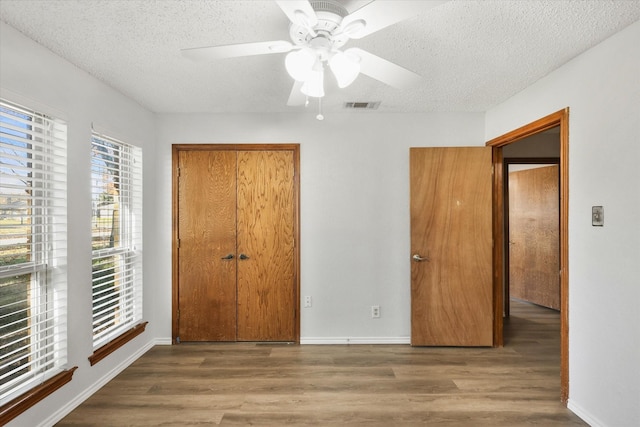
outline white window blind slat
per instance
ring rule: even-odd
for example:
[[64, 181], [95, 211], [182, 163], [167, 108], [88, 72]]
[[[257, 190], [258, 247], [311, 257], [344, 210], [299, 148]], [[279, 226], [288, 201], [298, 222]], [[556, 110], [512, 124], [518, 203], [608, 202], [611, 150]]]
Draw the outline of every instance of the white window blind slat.
[[[11, 113], [6, 112], [9, 111], [5, 109], [0, 112], [0, 116], [3, 120], [3, 127], [5, 130], [5, 134], [24, 139], [24, 135], [29, 135], [34, 138], [27, 140], [31, 144], [35, 144], [48, 145], [48, 141], [61, 142], [66, 142], [66, 125], [62, 121], [52, 120], [44, 116], [38, 117], [36, 112], [19, 113], [16, 109]], [[59, 145], [52, 145], [51, 150], [59, 148]], [[33, 120], [25, 119], [30, 116]], [[9, 106], [6, 108], [13, 108]]]
[[[0, 366], [0, 369], [8, 371], [1, 376], [0, 377], [0, 382], [9, 378], [16, 372], [23, 371], [28, 368], [32, 368], [40, 363], [37, 359], [51, 360], [60, 349], [60, 348], [52, 343], [38, 350], [25, 354], [21, 357], [16, 359], [9, 364]], [[53, 367], [54, 365], [53, 360], [48, 363], [49, 367]], [[15, 367], [10, 370], [11, 365], [20, 365]], [[33, 349], [33, 346], [29, 347]], [[66, 347], [64, 349], [66, 353]]]
[[[135, 292], [133, 285], [119, 289], [117, 293], [117, 298], [115, 299], [111, 296], [114, 294], [103, 293], [101, 298], [96, 299], [94, 306], [94, 318], [104, 313], [109, 310], [109, 308], [120, 303], [119, 299], [123, 298], [127, 298]], [[126, 306], [121, 309], [124, 310], [127, 308]]]
[[[11, 349], [12, 347], [5, 345], [6, 346], [0, 347], [3, 351], [3, 355], [2, 360], [7, 360], [11, 354], [16, 354], [19, 349], [14, 349], [12, 352]], [[39, 325], [41, 328], [40, 333], [46, 333], [51, 331], [56, 326], [49, 322], [45, 323], [43, 322]], [[17, 339], [12, 342], [15, 343], [19, 343], [24, 341], [28, 341], [28, 339], [23, 338], [21, 339]]]
[[30, 140], [13, 136], [6, 136], [0, 142], [0, 151], [2, 151], [4, 159], [13, 161], [16, 163], [4, 163], [3, 167], [9, 168], [9, 166], [14, 167], [23, 167], [28, 169], [30, 165], [39, 166], [45, 166], [51, 168], [46, 170], [56, 169], [56, 165], [52, 165], [46, 159], [64, 159], [63, 153], [57, 153], [54, 151], [46, 151], [46, 158], [42, 157], [44, 145], [36, 143], [22, 144], [18, 144], [18, 139]]
[[98, 297], [94, 299], [94, 317], [100, 309], [100, 308], [111, 305], [115, 304], [119, 301], [113, 298], [114, 295], [121, 297], [133, 291], [133, 281], [127, 285], [120, 285], [118, 280], [113, 282], [109, 283], [109, 287], [117, 286], [118, 290], [115, 292], [113, 292], [108, 289], [103, 288], [103, 291], [95, 294]]
[[[114, 330], [123, 326], [126, 325], [126, 321], [133, 321], [135, 318], [135, 310], [130, 309], [128, 310], [121, 310], [117, 312], [117, 314], [113, 312], [109, 313], [105, 313], [98, 317], [93, 322], [93, 326], [97, 334], [101, 333], [110, 334], [109, 330]], [[110, 323], [117, 319], [121, 319], [117, 327], [111, 327]]]

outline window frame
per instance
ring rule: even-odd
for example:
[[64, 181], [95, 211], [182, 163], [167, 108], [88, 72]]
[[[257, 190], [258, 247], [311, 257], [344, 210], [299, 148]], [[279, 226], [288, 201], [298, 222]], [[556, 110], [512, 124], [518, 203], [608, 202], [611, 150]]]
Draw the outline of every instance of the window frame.
[[[1, 345], [7, 348], [14, 344], [22, 345], [5, 353], [0, 360], [8, 370], [3, 376], [8, 380], [0, 384], [0, 424], [5, 424], [71, 380], [73, 373], [77, 367], [67, 368], [67, 306], [66, 242], [67, 238], [66, 185], [66, 122], [4, 99], [0, 99], [3, 117], [0, 123], [2, 130], [0, 172], [6, 179], [0, 189], [4, 202], [13, 197], [26, 201], [25, 215], [20, 214], [21, 224], [2, 224], [17, 241], [25, 239], [26, 253], [25, 261], [11, 262], [9, 254], [14, 243], [9, 239], [0, 245], [3, 250], [0, 280], [29, 276], [7, 286], [15, 286], [16, 290], [6, 289], [4, 295], [9, 296], [12, 292], [25, 293], [21, 300], [2, 305], [6, 323], [0, 324], [4, 330], [2, 336], [9, 339]], [[24, 322], [24, 327], [10, 328], [18, 322]], [[14, 321], [12, 316], [22, 313], [24, 317]], [[25, 303], [27, 308], [21, 309], [19, 303]], [[24, 226], [24, 217], [28, 218], [28, 224]]]
[[[93, 365], [144, 331], [148, 322], [142, 322], [143, 314], [142, 279], [142, 149], [94, 131], [91, 137], [92, 205], [92, 315], [94, 332], [92, 338], [94, 352], [89, 358], [89, 362]], [[110, 169], [118, 172], [118, 231], [117, 241], [121, 244], [115, 247], [93, 249], [94, 227], [98, 207], [96, 189], [109, 186], [109, 178], [105, 177], [107, 173], [96, 173], [103, 169]], [[94, 270], [96, 261], [114, 257], [114, 271], [111, 283], [116, 287], [121, 286], [116, 271], [125, 277], [125, 287], [122, 293], [112, 292], [118, 300], [116, 313], [124, 313], [127, 318], [122, 324], [115, 320], [103, 331], [96, 333], [96, 315], [104, 317], [109, 307], [101, 313], [96, 311], [95, 303], [97, 294], [102, 293], [96, 291], [96, 274], [107, 270]], [[103, 156], [110, 148], [117, 149], [117, 155], [112, 154], [107, 162]], [[111, 295], [107, 292], [104, 298], [108, 299]], [[109, 167], [102, 163], [111, 163]], [[111, 228], [111, 237], [115, 239]]]

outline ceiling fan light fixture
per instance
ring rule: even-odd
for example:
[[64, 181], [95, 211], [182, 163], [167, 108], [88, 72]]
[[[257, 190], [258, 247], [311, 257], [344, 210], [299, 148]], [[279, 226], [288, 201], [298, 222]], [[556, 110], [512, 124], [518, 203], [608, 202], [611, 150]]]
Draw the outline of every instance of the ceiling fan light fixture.
[[308, 78], [304, 82], [301, 88], [301, 92], [306, 95], [312, 97], [320, 98], [325, 95], [324, 88], [324, 67], [314, 67], [314, 69], [308, 73]]
[[360, 66], [359, 59], [353, 55], [346, 54], [342, 52], [338, 51], [332, 57], [329, 61], [329, 65], [335, 77], [340, 88], [344, 88], [350, 85], [358, 76], [360, 72]]
[[285, 67], [290, 76], [297, 81], [306, 81], [310, 72], [311, 72], [316, 61], [316, 57], [310, 49], [303, 48], [299, 50], [288, 53], [285, 59]]
[[[396, 2], [369, 0], [365, 1], [343, 0], [274, 0], [289, 20], [289, 41], [280, 40], [182, 49], [183, 56], [198, 60], [213, 60], [279, 53], [286, 53], [285, 66], [288, 73], [295, 81], [287, 102], [287, 106], [307, 105], [309, 97], [321, 99], [324, 95], [324, 67], [331, 68], [340, 88], [349, 87], [361, 73], [388, 85], [401, 89], [408, 88], [420, 79], [420, 75], [357, 47], [341, 50], [350, 39], [358, 39], [421, 13], [423, 6], [417, 1], [400, 1]], [[349, 13], [346, 4], [355, 11]]]

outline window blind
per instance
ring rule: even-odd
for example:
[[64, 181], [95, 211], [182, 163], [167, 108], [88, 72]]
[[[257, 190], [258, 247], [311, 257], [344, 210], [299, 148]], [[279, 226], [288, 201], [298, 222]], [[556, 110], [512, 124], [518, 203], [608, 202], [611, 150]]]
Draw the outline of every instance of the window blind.
[[105, 344], [136, 324], [142, 317], [142, 150], [137, 147], [106, 137], [94, 133], [92, 137], [91, 177], [92, 183], [92, 284], [93, 306], [93, 344], [95, 349]]
[[45, 381], [64, 369], [67, 361], [66, 303], [67, 299], [67, 224], [66, 181], [67, 169], [66, 146], [66, 124], [62, 121], [0, 99], [0, 405]]

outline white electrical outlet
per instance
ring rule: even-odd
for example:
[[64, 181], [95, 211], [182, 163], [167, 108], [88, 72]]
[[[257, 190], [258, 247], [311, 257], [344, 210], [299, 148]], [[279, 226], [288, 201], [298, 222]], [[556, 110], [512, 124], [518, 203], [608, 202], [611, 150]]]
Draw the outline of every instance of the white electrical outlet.
[[305, 308], [309, 308], [312, 307], [312, 297], [310, 296], [305, 296], [304, 299], [304, 306]]
[[374, 306], [371, 306], [371, 317], [374, 318], [379, 318], [380, 316], [380, 306], [376, 305], [372, 305]]

